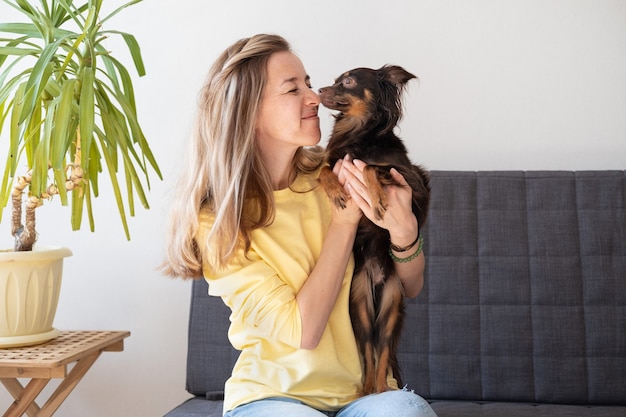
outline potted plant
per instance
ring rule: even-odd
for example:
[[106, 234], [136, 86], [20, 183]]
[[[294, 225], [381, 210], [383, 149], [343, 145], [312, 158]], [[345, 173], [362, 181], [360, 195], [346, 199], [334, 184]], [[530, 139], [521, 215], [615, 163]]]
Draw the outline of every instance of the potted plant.
[[[39, 343], [53, 338], [58, 333], [52, 326], [59, 290], [50, 286], [54, 281], [59, 284], [63, 258], [72, 254], [67, 248], [33, 248], [37, 235], [35, 227], [35, 209], [54, 196], [65, 206], [70, 206], [70, 222], [73, 230], [79, 230], [85, 212], [92, 232], [95, 226], [91, 200], [99, 195], [99, 174], [106, 169], [126, 237], [130, 239], [127, 215], [133, 216], [135, 199], [148, 209], [145, 189], [150, 187], [149, 175], [152, 171], [161, 179], [161, 173], [138, 121], [132, 79], [126, 67], [106, 49], [105, 40], [111, 36], [121, 37], [127, 46], [139, 76], [145, 74], [139, 47], [133, 35], [105, 28], [109, 20], [127, 7], [142, 0], [133, 0], [105, 15], [101, 14], [104, 0], [1, 0], [25, 17], [26, 23], [0, 23], [0, 142], [7, 152], [0, 190], [0, 218], [10, 200], [12, 206], [11, 221], [15, 247], [0, 254], [0, 267], [11, 267], [24, 258], [27, 265], [35, 268], [35, 272], [25, 272], [26, 278], [18, 278], [14, 271], [0, 272], [0, 301], [8, 307], [0, 309], [0, 347]], [[45, 263], [53, 263], [53, 273], [43, 270]]]

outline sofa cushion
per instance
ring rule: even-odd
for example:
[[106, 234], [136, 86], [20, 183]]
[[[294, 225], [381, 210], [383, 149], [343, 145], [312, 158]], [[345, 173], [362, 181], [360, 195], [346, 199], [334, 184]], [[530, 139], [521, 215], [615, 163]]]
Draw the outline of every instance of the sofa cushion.
[[215, 401], [200, 397], [193, 397], [178, 406], [165, 415], [164, 417], [221, 417], [223, 412], [223, 401]]
[[439, 417], [622, 417], [626, 415], [626, 407], [594, 406], [580, 406], [568, 405], [491, 402], [483, 403], [467, 401], [437, 401], [430, 404]]
[[231, 374], [238, 353], [229, 342], [227, 335], [229, 324], [229, 310], [220, 298], [208, 296], [208, 283], [203, 279], [193, 280], [192, 289], [189, 326], [186, 388], [191, 394], [202, 397], [211, 396], [216, 397], [223, 396], [224, 385], [226, 380]]
[[410, 300], [401, 349], [405, 381], [426, 398], [483, 401], [508, 401], [577, 404], [626, 404], [626, 278], [626, 179], [623, 171], [596, 172], [432, 172], [432, 202], [427, 224], [424, 229], [427, 266], [425, 288], [418, 298]]

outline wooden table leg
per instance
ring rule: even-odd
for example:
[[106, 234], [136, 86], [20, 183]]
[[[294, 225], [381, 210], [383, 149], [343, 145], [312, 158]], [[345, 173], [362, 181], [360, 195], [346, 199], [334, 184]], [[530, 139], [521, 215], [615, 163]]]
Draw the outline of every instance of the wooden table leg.
[[[13, 397], [15, 400], [19, 399], [22, 394], [24, 388], [18, 380], [14, 378], [4, 378], [0, 380], [7, 390]], [[36, 417], [37, 413], [39, 412], [39, 408], [34, 401], [28, 408], [26, 412], [29, 417]]]
[[[50, 380], [48, 379], [32, 379], [18, 394], [13, 403], [7, 410], [3, 417], [21, 417], [29, 409], [29, 417], [34, 415], [30, 413], [36, 409], [31, 408], [36, 406], [35, 401], [37, 397]], [[18, 391], [21, 384], [16, 380], [14, 380], [15, 383], [8, 383], [12, 390]], [[7, 387], [7, 380], [3, 379], [3, 384]], [[14, 393], [10, 391], [12, 395]]]
[[24, 388], [17, 379], [11, 378], [3, 378], [2, 383], [15, 400], [3, 416], [4, 417], [21, 417], [25, 412], [30, 417], [51, 417], [57, 410], [64, 401], [99, 357], [102, 352], [98, 351], [78, 360], [67, 376], [59, 385], [43, 406], [40, 409], [34, 401], [51, 379], [32, 379]]
[[98, 358], [102, 351], [97, 351], [90, 355], [80, 359], [46, 402], [36, 416], [39, 417], [48, 417], [52, 416], [67, 397]]

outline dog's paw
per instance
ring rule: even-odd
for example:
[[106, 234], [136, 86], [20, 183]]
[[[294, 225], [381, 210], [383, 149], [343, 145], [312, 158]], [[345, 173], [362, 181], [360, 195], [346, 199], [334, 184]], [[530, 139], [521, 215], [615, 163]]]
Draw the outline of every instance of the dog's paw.
[[388, 203], [386, 194], [382, 188], [377, 188], [370, 191], [370, 197], [372, 200], [373, 205], [372, 210], [377, 220], [382, 220], [384, 217], [387, 209]]
[[347, 207], [347, 203], [349, 196], [345, 195], [345, 193], [341, 193], [340, 195], [336, 195], [332, 197], [331, 196], [331, 200], [335, 206], [342, 208], [340, 209], [344, 209]]
[[382, 220], [386, 212], [388, 204], [387, 195], [384, 189], [383, 183], [380, 179], [385, 180], [385, 176], [389, 173], [374, 166], [367, 166], [363, 172], [365, 182], [368, 188], [370, 199], [372, 203], [372, 211], [377, 221], [378, 220]]
[[380, 199], [379, 199], [378, 203], [373, 206], [373, 213], [377, 220], [381, 220], [384, 218], [387, 208], [387, 204], [386, 199], [382, 198]]
[[325, 190], [331, 202], [337, 207], [344, 209], [347, 207], [347, 202], [350, 197], [346, 192], [344, 188], [340, 185], [338, 181], [331, 182], [326, 182], [324, 185]]
[[344, 209], [347, 207], [347, 202], [350, 198], [343, 187], [339, 182], [337, 178], [330, 168], [326, 167], [320, 173], [319, 181], [321, 185], [325, 191], [331, 202], [337, 207]]
[[374, 378], [366, 378], [363, 386], [361, 392], [360, 392], [362, 396], [365, 396], [379, 392], [376, 386], [376, 382]]

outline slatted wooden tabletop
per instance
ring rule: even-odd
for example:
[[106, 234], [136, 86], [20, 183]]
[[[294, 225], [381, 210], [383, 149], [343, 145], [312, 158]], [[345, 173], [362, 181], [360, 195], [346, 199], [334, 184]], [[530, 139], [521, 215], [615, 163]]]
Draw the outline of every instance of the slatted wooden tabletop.
[[32, 377], [63, 378], [67, 373], [67, 365], [97, 351], [123, 351], [123, 339], [131, 334], [127, 331], [62, 331], [60, 336], [44, 344], [33, 346], [4, 349], [0, 349], [0, 378], [7, 378]]

